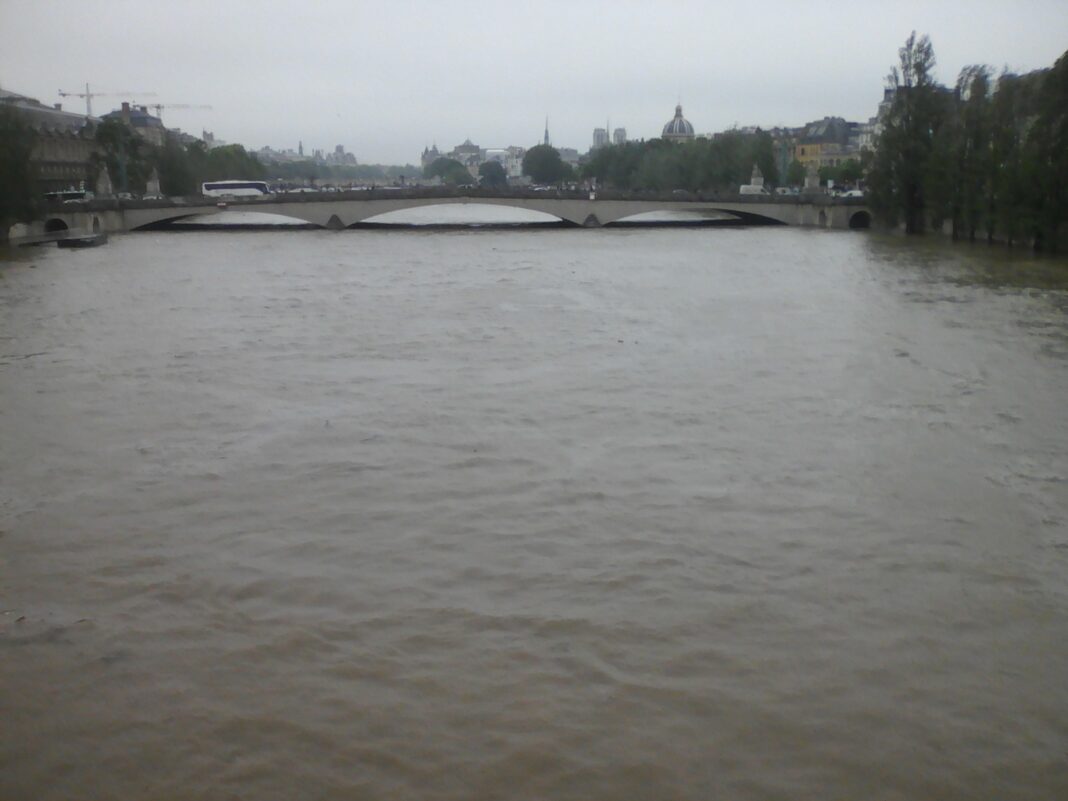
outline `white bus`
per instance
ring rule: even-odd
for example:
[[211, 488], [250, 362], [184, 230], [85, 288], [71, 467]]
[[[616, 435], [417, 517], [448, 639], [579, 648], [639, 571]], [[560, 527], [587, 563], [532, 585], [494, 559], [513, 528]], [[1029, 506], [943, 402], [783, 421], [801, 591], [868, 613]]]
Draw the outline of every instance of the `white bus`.
[[270, 194], [270, 189], [267, 183], [263, 181], [237, 180], [210, 181], [202, 184], [202, 195], [209, 197], [220, 197], [265, 196]]

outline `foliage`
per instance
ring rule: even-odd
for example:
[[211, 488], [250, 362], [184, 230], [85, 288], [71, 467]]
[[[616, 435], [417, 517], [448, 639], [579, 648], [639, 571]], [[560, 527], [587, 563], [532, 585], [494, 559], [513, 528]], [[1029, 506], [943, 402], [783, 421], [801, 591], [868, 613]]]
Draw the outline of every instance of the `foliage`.
[[480, 165], [479, 170], [479, 174], [480, 184], [485, 187], [502, 188], [507, 187], [508, 184], [507, 175], [502, 165], [496, 161], [489, 161]]
[[931, 74], [935, 56], [926, 37], [917, 40], [914, 33], [901, 50], [901, 66], [890, 74], [895, 97], [877, 145], [869, 176], [869, 198], [875, 211], [891, 223], [903, 218], [907, 232], [921, 232], [927, 223], [949, 226], [954, 236], [975, 239], [982, 233], [989, 241], [999, 236], [1011, 244], [1024, 239], [1040, 249], [1058, 249], [1068, 228], [1068, 52], [1052, 68], [1020, 76], [1005, 72], [996, 78], [990, 66], [973, 65], [963, 68], [952, 91], [935, 83]]
[[147, 181], [152, 174], [154, 154], [150, 145], [119, 119], [112, 118], [102, 122], [96, 127], [95, 136], [97, 150], [93, 158], [96, 167], [106, 169], [116, 191], [144, 192]]
[[582, 176], [588, 179], [595, 178], [602, 184], [623, 190], [634, 189], [634, 182], [646, 149], [645, 143], [631, 141], [623, 144], [603, 147], [596, 149], [582, 169]]
[[848, 185], [854, 185], [864, 177], [864, 171], [859, 160], [855, 159], [848, 159], [837, 166], [831, 165], [825, 165], [819, 168], [818, 175], [821, 183], [827, 184], [833, 180], [835, 186]]
[[31, 162], [31, 156], [36, 144], [36, 132], [22, 121], [13, 109], [0, 107], [0, 239], [6, 239], [8, 229], [14, 222], [28, 222], [36, 217], [40, 204], [36, 189], [36, 175]]
[[885, 218], [893, 220], [903, 216], [906, 232], [918, 233], [924, 230], [930, 162], [937, 134], [943, 120], [944, 90], [935, 83], [933, 73], [936, 58], [928, 36], [917, 38], [914, 31], [899, 52], [899, 66], [893, 68], [887, 80], [894, 93], [893, 101], [883, 125], [869, 182], [869, 197], [874, 209]]
[[160, 181], [160, 189], [163, 194], [170, 196], [185, 196], [199, 193], [201, 182], [187, 151], [174, 135], [169, 134], [156, 156], [156, 166]]
[[788, 165], [785, 184], [791, 186], [802, 186], [805, 180], [806, 172], [804, 165], [795, 159]]
[[522, 167], [523, 174], [531, 177], [534, 182], [540, 184], [552, 184], [563, 181], [571, 177], [572, 171], [570, 165], [563, 162], [558, 151], [550, 145], [538, 145], [527, 150], [523, 158]]
[[1036, 224], [1036, 243], [1038, 247], [1057, 250], [1059, 233], [1068, 225], [1068, 52], [1065, 52], [1044, 77], [1037, 105], [1038, 113], [1028, 139], [1028, 153], [1033, 181], [1031, 186]]
[[426, 167], [423, 172], [425, 178], [431, 178], [440, 177], [445, 184], [460, 185], [472, 183], [474, 179], [466, 167], [455, 159], [440, 157]]
[[657, 139], [598, 148], [581, 171], [584, 178], [595, 179], [603, 185], [623, 190], [644, 190], [667, 191], [678, 189], [689, 191], [712, 190], [737, 192], [739, 186], [750, 182], [754, 164], [759, 166], [767, 185], [778, 185], [779, 177], [772, 138], [768, 133], [761, 131], [751, 134], [729, 131], [710, 140], [696, 140], [680, 143]]
[[266, 175], [266, 170], [254, 155], [249, 154], [242, 145], [228, 145], [207, 149], [198, 141], [189, 146], [189, 151], [203, 181], [243, 179], [263, 179]]

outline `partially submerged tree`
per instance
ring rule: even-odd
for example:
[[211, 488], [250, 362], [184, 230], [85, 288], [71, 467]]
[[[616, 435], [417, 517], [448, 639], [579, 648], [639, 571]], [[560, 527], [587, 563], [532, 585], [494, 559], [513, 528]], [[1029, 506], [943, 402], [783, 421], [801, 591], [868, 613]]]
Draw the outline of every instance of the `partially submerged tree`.
[[925, 215], [928, 205], [928, 173], [936, 135], [942, 123], [944, 92], [934, 81], [933, 70], [936, 62], [933, 48], [927, 36], [917, 37], [914, 31], [899, 52], [899, 66], [893, 68], [886, 82], [894, 95], [891, 107], [883, 123], [869, 182], [870, 200], [876, 211], [890, 221], [903, 220], [907, 233], [919, 233], [925, 229]]

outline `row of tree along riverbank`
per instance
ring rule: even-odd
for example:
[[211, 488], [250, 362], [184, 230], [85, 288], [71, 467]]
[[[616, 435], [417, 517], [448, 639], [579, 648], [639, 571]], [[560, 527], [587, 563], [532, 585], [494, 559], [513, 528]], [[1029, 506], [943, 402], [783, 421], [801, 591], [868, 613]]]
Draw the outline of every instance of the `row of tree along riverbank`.
[[887, 82], [894, 93], [868, 175], [868, 196], [874, 212], [889, 224], [902, 224], [908, 233], [920, 233], [927, 227], [948, 228], [955, 238], [998, 240], [1011, 244], [1025, 243], [1043, 251], [1064, 249], [1068, 224], [1068, 52], [1050, 69], [1017, 75], [979, 64], [963, 68], [954, 87], [945, 87], [934, 80], [935, 53], [929, 39], [912, 34], [899, 52], [899, 65], [893, 68]]

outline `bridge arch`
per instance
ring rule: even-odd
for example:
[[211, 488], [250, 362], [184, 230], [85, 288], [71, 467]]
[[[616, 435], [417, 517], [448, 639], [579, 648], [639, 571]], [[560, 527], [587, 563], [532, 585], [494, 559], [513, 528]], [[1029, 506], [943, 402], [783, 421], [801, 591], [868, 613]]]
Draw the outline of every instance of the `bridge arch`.
[[849, 218], [848, 225], [850, 229], [870, 229], [872, 221], [871, 214], [865, 210], [855, 211]]
[[417, 226], [447, 226], [524, 225], [557, 225], [570, 222], [560, 215], [491, 198], [466, 198], [461, 202], [449, 199], [431, 199], [424, 202], [411, 202], [371, 215], [350, 213], [361, 209], [347, 209], [349, 217], [359, 216], [350, 226], [398, 227]]
[[166, 216], [133, 226], [129, 229], [132, 231], [146, 231], [164, 228], [175, 222], [195, 216], [199, 216], [199, 213], [194, 213], [185, 212], [177, 214], [172, 213]]
[[69, 230], [69, 226], [66, 221], [60, 218], [51, 218], [46, 221], [44, 229], [46, 233], [56, 233]]
[[[188, 226], [189, 230], [202, 230], [206, 228], [216, 228], [220, 230], [237, 227], [254, 229], [287, 228], [313, 228], [322, 227], [344, 228], [337, 221], [320, 223], [281, 214], [275, 211], [244, 207], [233, 211], [248, 212], [256, 212], [256, 217], [273, 218], [269, 221], [259, 219], [249, 222], [235, 220], [231, 221], [224, 218], [209, 222], [218, 213], [230, 210], [209, 208], [190, 210], [184, 210], [179, 214], [158, 215], [129, 228], [136, 231], [167, 230]], [[181, 222], [181, 226], [173, 225]]]

